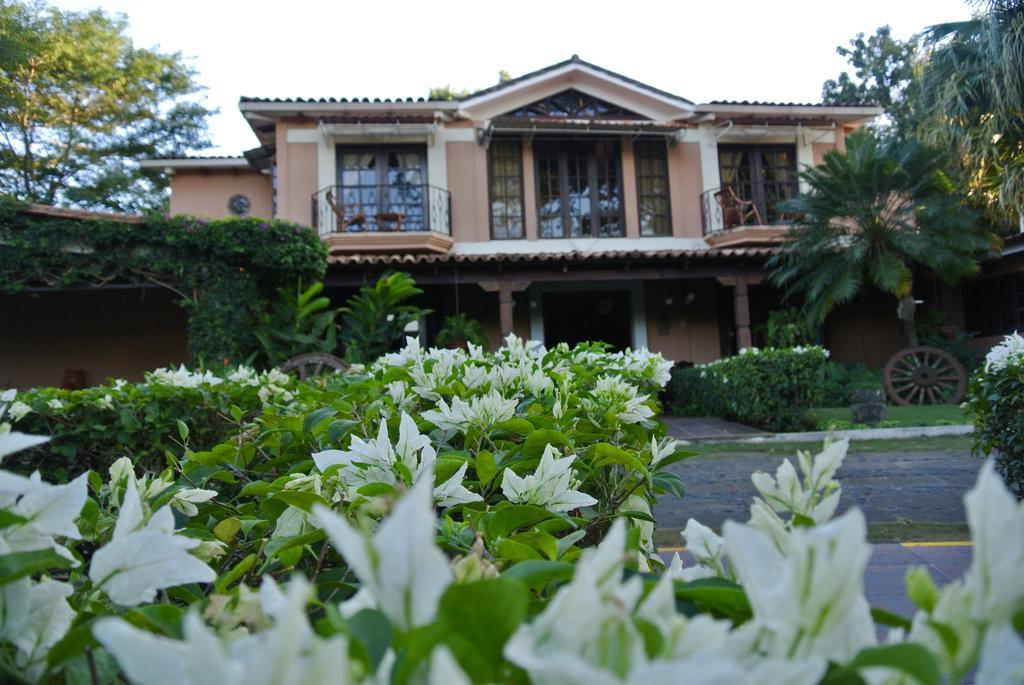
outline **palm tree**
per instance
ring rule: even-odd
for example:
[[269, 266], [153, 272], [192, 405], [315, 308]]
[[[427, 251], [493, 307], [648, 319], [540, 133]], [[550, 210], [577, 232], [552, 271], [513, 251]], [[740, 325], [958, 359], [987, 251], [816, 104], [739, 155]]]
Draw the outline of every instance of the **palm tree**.
[[809, 168], [799, 174], [810, 188], [782, 209], [798, 216], [779, 253], [769, 259], [770, 282], [786, 289], [786, 295], [803, 297], [805, 314], [813, 323], [821, 323], [833, 307], [851, 300], [869, 283], [898, 299], [897, 313], [909, 346], [918, 345], [914, 319], [913, 278], [922, 266], [949, 283], [978, 271], [978, 257], [993, 245], [988, 235], [976, 227], [976, 214], [966, 206], [943, 171], [939, 156], [912, 140], [882, 142], [864, 130], [848, 137], [846, 152], [828, 152], [821, 166]]
[[1017, 220], [1024, 212], [1024, 0], [978, 0], [982, 10], [973, 20], [932, 26], [925, 34], [930, 53], [922, 70], [919, 107], [923, 116], [920, 133], [926, 141], [955, 151], [971, 194], [997, 218]]

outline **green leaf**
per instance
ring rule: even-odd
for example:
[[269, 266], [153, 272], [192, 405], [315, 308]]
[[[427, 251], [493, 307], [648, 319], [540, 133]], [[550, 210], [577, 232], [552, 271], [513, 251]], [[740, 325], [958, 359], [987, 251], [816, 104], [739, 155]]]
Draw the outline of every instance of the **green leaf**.
[[537, 459], [541, 457], [547, 445], [551, 445], [556, 448], [568, 445], [568, 438], [562, 433], [558, 431], [547, 429], [537, 429], [530, 433], [526, 438], [523, 444], [522, 452], [524, 457], [528, 459]]
[[261, 570], [261, 574], [275, 557], [279, 557], [284, 553], [288, 551], [321, 541], [326, 537], [323, 530], [317, 530], [305, 534], [288, 538], [273, 538], [264, 546], [264, 552], [266, 559]]
[[337, 415], [337, 409], [330, 407], [322, 407], [308, 414], [303, 421], [302, 426], [302, 430], [305, 434], [311, 432], [314, 428], [327, 419]]
[[564, 582], [570, 580], [573, 576], [575, 567], [571, 563], [542, 560], [533, 560], [521, 562], [502, 572], [501, 577], [518, 581], [529, 589], [539, 590], [549, 583], [554, 582]]
[[649, 514], [645, 512], [633, 510], [627, 510], [625, 511], [620, 511], [615, 514], [616, 517], [628, 518], [652, 523], [656, 523], [656, 520]]
[[189, 434], [189, 428], [182, 420], [178, 419], [176, 421], [178, 433], [182, 442], [187, 442]]
[[911, 621], [900, 615], [881, 608], [872, 607], [870, 611], [874, 622], [878, 624], [890, 627], [901, 628], [909, 631], [912, 626]]
[[921, 685], [937, 685], [940, 681], [940, 672], [933, 656], [922, 646], [910, 643], [901, 643], [867, 648], [861, 651], [850, 663], [827, 674], [820, 685], [844, 685], [864, 682], [856, 672], [863, 668], [878, 667], [887, 667], [904, 673], [912, 677]]
[[456, 658], [474, 682], [503, 682], [503, 650], [506, 643], [525, 618], [528, 600], [526, 588], [522, 584], [506, 578], [493, 578], [470, 583], [450, 585], [440, 600], [439, 615], [448, 627], [446, 640]]
[[338, 419], [330, 423], [327, 430], [328, 440], [331, 443], [336, 443], [356, 426], [358, 422], [353, 420], [345, 419]]
[[239, 579], [254, 566], [258, 557], [254, 554], [249, 554], [231, 569], [218, 577], [214, 584], [214, 588], [217, 593], [221, 593]]
[[92, 617], [70, 628], [58, 642], [51, 647], [47, 657], [47, 665], [52, 668], [83, 653], [90, 647], [95, 647], [99, 644], [92, 635], [92, 628], [98, 617]]
[[19, 525], [27, 522], [29, 520], [7, 510], [0, 510], [0, 528], [4, 528], [13, 525]]
[[475, 469], [479, 482], [483, 485], [489, 484], [497, 474], [498, 470], [493, 454], [489, 451], [484, 451], [478, 452], [475, 462]]
[[221, 521], [213, 528], [213, 532], [216, 538], [222, 542], [227, 543], [231, 542], [241, 529], [241, 521], [236, 517], [228, 517]]
[[373, 609], [362, 609], [347, 620], [347, 624], [354, 639], [358, 641], [365, 648], [369, 661], [371, 672], [376, 670], [391, 644], [392, 638], [392, 631], [389, 621], [381, 611]]
[[494, 426], [493, 431], [509, 433], [518, 435], [527, 436], [534, 431], [534, 426], [527, 420], [520, 418], [513, 418], [500, 422]]
[[503, 538], [498, 543], [496, 552], [503, 561], [514, 563], [530, 560], [538, 560], [542, 559], [541, 553], [536, 550], [533, 546], [521, 542], [514, 538]]
[[621, 465], [642, 473], [646, 473], [646, 468], [643, 462], [634, 454], [609, 443], [600, 442], [592, 445], [589, 451], [589, 455], [595, 467], [599, 467], [615, 465]]
[[706, 578], [686, 583], [676, 584], [675, 593], [676, 598], [692, 601], [702, 611], [710, 613], [718, 617], [728, 618], [737, 623], [742, 623], [752, 617], [752, 611], [744, 590], [738, 583], [721, 578]]
[[486, 523], [487, 532], [490, 539], [495, 540], [516, 531], [532, 527], [542, 521], [557, 517], [557, 515], [540, 507], [532, 505], [512, 505], [495, 512]]
[[686, 487], [684, 482], [677, 474], [670, 472], [664, 472], [658, 471], [652, 478], [652, 484], [656, 492], [663, 493], [670, 493], [681, 499], [686, 496]]
[[0, 555], [0, 586], [12, 582], [20, 578], [34, 574], [38, 572], [69, 568], [72, 562], [60, 555], [50, 547], [46, 549], [24, 552], [16, 552]]
[[388, 494], [393, 494], [396, 492], [394, 486], [381, 482], [377, 482], [373, 483], [369, 483], [361, 487], [356, 492], [367, 497], [371, 497]]
[[657, 465], [658, 470], [664, 469], [666, 467], [698, 455], [698, 452], [688, 451], [677, 451], [672, 454], [665, 457], [660, 460]]

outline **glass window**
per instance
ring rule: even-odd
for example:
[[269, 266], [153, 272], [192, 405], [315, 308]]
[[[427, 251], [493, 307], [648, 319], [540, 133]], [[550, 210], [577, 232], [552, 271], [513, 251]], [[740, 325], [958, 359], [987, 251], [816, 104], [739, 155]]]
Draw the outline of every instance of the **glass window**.
[[491, 235], [493, 239], [519, 239], [524, 237], [522, 178], [522, 151], [520, 138], [514, 139], [495, 139], [491, 141], [488, 149], [489, 159], [490, 208], [491, 214]]
[[420, 231], [426, 229], [426, 156], [424, 150], [401, 147], [360, 148], [340, 147], [338, 151], [338, 166], [340, 210], [343, 214], [344, 230], [351, 232], [362, 231]]
[[538, 188], [538, 206], [540, 238], [586, 237], [618, 237], [624, 234], [622, 211], [618, 140], [580, 141], [544, 141], [535, 145]]
[[659, 140], [635, 141], [634, 150], [637, 178], [637, 188], [640, 232], [641, 236], [671, 236], [671, 224], [669, 200], [667, 153], [666, 142]]
[[753, 202], [761, 218], [767, 223], [783, 222], [785, 218], [776, 208], [778, 204], [797, 195], [796, 155], [794, 146], [742, 145], [720, 145], [719, 149], [720, 181], [722, 187], [730, 186], [740, 200]]

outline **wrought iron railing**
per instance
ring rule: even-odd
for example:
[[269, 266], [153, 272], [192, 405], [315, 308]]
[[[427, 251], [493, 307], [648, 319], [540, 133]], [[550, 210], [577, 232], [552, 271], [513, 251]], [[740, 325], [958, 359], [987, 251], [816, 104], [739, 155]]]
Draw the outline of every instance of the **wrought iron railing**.
[[351, 186], [329, 186], [314, 193], [311, 198], [313, 223], [320, 235], [335, 233], [384, 233], [432, 231], [446, 235], [451, 235], [451, 196], [448, 190], [425, 184], [398, 183]]
[[[779, 213], [774, 206], [764, 207], [757, 203], [733, 196], [731, 200], [725, 200], [726, 210], [716, 197], [724, 188], [713, 188], [700, 193], [700, 203], [702, 216], [703, 234], [707, 235], [718, 231], [755, 225], [785, 225], [793, 223], [794, 214]], [[795, 196], [797, 191], [794, 185], [790, 197]]]

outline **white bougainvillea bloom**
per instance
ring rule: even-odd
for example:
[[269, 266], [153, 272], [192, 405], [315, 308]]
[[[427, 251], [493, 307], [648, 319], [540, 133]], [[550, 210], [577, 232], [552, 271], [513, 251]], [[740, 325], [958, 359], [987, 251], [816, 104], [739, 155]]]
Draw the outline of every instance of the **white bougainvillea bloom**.
[[70, 584], [43, 577], [40, 581], [28, 583], [27, 611], [20, 623], [19, 630], [7, 639], [19, 650], [15, 657], [15, 664], [31, 680], [37, 680], [46, 669], [48, 656], [51, 648], [63, 637], [76, 617], [76, 613], [67, 602], [67, 598], [73, 594], [73, 589]]
[[69, 550], [57, 542], [56, 538], [80, 539], [79, 529], [75, 523], [87, 499], [87, 473], [64, 485], [52, 485], [42, 481], [37, 471], [29, 479], [4, 471], [0, 471], [0, 507], [25, 520], [0, 528], [0, 538], [7, 552], [25, 552], [51, 548], [77, 566], [78, 562]]
[[1024, 362], [1024, 337], [1015, 331], [1013, 334], [1007, 335], [1001, 343], [992, 348], [986, 357], [985, 366], [985, 372], [1004, 370], [1007, 366], [1015, 366]]
[[[962, 581], [958, 579], [938, 590], [935, 606], [931, 612], [919, 611], [914, 617], [912, 627], [908, 637], [909, 641], [923, 645], [934, 655], [942, 672], [949, 674], [955, 672], [964, 673], [968, 671], [977, 655], [978, 642], [981, 637], [980, 627], [971, 616], [972, 598], [965, 589]], [[955, 640], [948, 640], [951, 634], [955, 636]]]
[[591, 392], [592, 398], [585, 398], [582, 402], [583, 408], [596, 424], [600, 425], [600, 418], [611, 412], [619, 422], [628, 424], [639, 423], [654, 416], [654, 410], [644, 404], [650, 398], [646, 395], [638, 395], [638, 389], [616, 376], [606, 375], [599, 378]]
[[[681, 534], [685, 541], [687, 548], [699, 566], [703, 568], [705, 572], [704, 577], [711, 575], [723, 577], [732, 577], [727, 571], [723, 562], [725, 555], [724, 539], [705, 526], [692, 518], [690, 518]], [[683, 579], [688, 580], [695, 579], [702, 576], [688, 568], [689, 573], [684, 572]]]
[[370, 539], [341, 516], [322, 506], [315, 506], [313, 515], [363, 585], [363, 590], [399, 630], [407, 630], [430, 623], [436, 615], [439, 599], [453, 579], [447, 558], [435, 544], [435, 530], [436, 518], [433, 506], [432, 475], [421, 479], [398, 502], [391, 515], [387, 517]]
[[210, 371], [202, 372], [190, 372], [183, 364], [177, 369], [159, 368], [146, 375], [147, 382], [186, 388], [197, 388], [203, 385], [215, 386], [223, 383], [223, 379], [219, 378]]
[[982, 650], [977, 676], [976, 685], [999, 685], [1018, 684], [1024, 682], [1024, 641], [1016, 630], [1009, 623], [1003, 623], [988, 630]]
[[974, 617], [980, 621], [998, 623], [1010, 619], [1016, 611], [1024, 606], [1024, 505], [1016, 501], [997, 474], [991, 459], [982, 466], [975, 486], [964, 498], [968, 523], [971, 531], [974, 546], [971, 564], [964, 578], [966, 588], [974, 600]]
[[20, 401], [15, 401], [10, 406], [8, 411], [14, 422], [18, 422], [25, 416], [33, 411], [29, 405]]
[[759, 644], [770, 656], [800, 658], [813, 655], [844, 663], [861, 649], [875, 643], [875, 632], [869, 606], [863, 594], [863, 575], [872, 550], [866, 541], [866, 526], [863, 514], [855, 508], [833, 521], [814, 528], [794, 527], [788, 534], [790, 539], [785, 553], [779, 550], [770, 537], [750, 526], [728, 521], [723, 526], [725, 547], [738, 580], [744, 587], [754, 613], [753, 624], [747, 630], [762, 632]]
[[509, 501], [518, 504], [530, 504], [542, 507], [556, 513], [567, 511], [596, 504], [597, 500], [588, 494], [574, 489], [572, 466], [575, 456], [556, 459], [554, 448], [550, 444], [545, 447], [540, 463], [534, 473], [523, 477], [518, 476], [509, 467], [503, 471], [502, 490]]
[[195, 505], [210, 501], [218, 495], [217, 491], [195, 488], [181, 489], [174, 493], [168, 505], [189, 517], [195, 517], [198, 513], [198, 509]]
[[656, 469], [659, 463], [676, 452], [679, 445], [679, 441], [672, 438], [664, 438], [659, 442], [656, 437], [652, 437], [651, 444], [651, 461], [650, 465], [651, 469]]
[[240, 637], [222, 638], [204, 624], [196, 611], [189, 611], [183, 622], [183, 640], [174, 640], [154, 635], [117, 618], [105, 618], [98, 620], [92, 632], [99, 642], [115, 656], [131, 682], [138, 685], [320, 685], [327, 683], [342, 685], [349, 683], [346, 641], [341, 637], [326, 639], [317, 637], [309, 625], [306, 610], [311, 593], [308, 583], [302, 578], [293, 578], [284, 594], [268, 576], [259, 590], [263, 613], [272, 618], [272, 628]]
[[846, 455], [849, 441], [845, 439], [830, 444], [819, 454], [813, 457], [807, 452], [798, 452], [798, 462], [804, 475], [802, 481], [789, 459], [785, 459], [776, 472], [775, 478], [759, 471], [750, 477], [755, 487], [773, 511], [806, 517], [815, 523], [827, 522], [834, 515], [841, 496], [841, 488], [833, 477]]
[[448, 508], [459, 505], [483, 500], [480, 495], [472, 492], [462, 485], [469, 463], [464, 462], [454, 474], [442, 484], [434, 488], [433, 495], [436, 503], [443, 508]]
[[93, 583], [118, 604], [131, 607], [153, 600], [157, 590], [193, 582], [212, 582], [217, 575], [211, 568], [188, 552], [199, 545], [201, 541], [174, 534], [174, 516], [169, 507], [163, 507], [152, 513], [148, 521], [144, 521], [143, 506], [134, 479], [128, 479], [127, 487], [111, 541], [96, 551], [92, 558], [88, 574]]
[[450, 407], [443, 399], [438, 400], [436, 409], [422, 412], [422, 418], [443, 430], [464, 432], [472, 427], [485, 432], [500, 422], [514, 418], [517, 404], [515, 399], [505, 398], [495, 390], [485, 395], [472, 397], [468, 402], [457, 396], [453, 396]]

